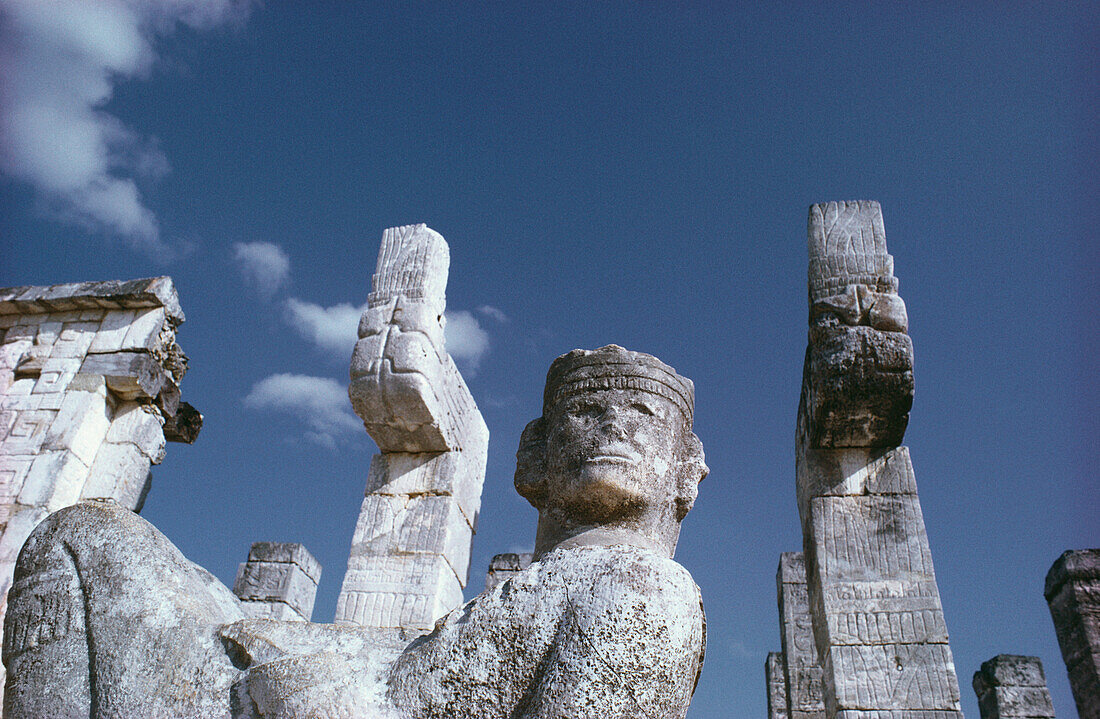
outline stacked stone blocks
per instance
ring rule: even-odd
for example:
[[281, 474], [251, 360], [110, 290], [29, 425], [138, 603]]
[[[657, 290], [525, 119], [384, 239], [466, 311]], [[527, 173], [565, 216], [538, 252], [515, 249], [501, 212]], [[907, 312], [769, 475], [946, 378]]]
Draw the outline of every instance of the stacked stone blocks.
[[981, 719], [1054, 719], [1054, 712], [1040, 658], [1031, 656], [999, 655], [981, 664], [981, 669], [974, 674], [973, 687], [977, 695]]
[[444, 344], [443, 329], [449, 251], [442, 237], [422, 224], [386, 229], [366, 309], [359, 324], [359, 338], [352, 360], [349, 393], [354, 408], [381, 452], [372, 459], [364, 498], [337, 607], [336, 621], [386, 629], [430, 630], [436, 620], [460, 604], [469, 571], [470, 544], [477, 525], [489, 433], [471, 395]]
[[241, 600], [244, 613], [248, 617], [310, 622], [321, 572], [321, 565], [302, 544], [290, 543], [258, 542], [251, 546], [247, 561], [239, 565], [233, 589], [234, 594]]
[[777, 596], [780, 616], [782, 652], [779, 656], [782, 660], [782, 672], [787, 702], [787, 715], [792, 719], [824, 719], [824, 710], [822, 680], [822, 670], [815, 644], [803, 553], [782, 553], [777, 573]]
[[944, 719], [961, 717], [958, 686], [909, 452], [901, 445], [913, 394], [912, 345], [906, 333], [909, 321], [892, 272], [879, 203], [860, 201], [811, 206], [808, 226], [810, 327], [798, 421], [797, 496], [803, 531], [808, 594], [816, 647], [821, 661], [825, 715], [830, 719]]

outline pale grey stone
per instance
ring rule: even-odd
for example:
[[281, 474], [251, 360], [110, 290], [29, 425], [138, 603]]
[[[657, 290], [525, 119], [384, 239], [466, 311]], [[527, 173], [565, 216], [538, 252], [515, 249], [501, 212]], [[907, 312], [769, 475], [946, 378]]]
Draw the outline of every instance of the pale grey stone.
[[785, 662], [782, 653], [770, 652], [767, 656], [765, 667], [767, 694], [767, 707], [768, 719], [788, 719], [788, 701], [784, 668]]
[[1005, 719], [1018, 717], [1029, 719], [1054, 719], [1055, 715], [1040, 659], [1032, 656], [998, 655], [982, 664], [979, 671], [975, 672], [972, 683], [978, 699], [981, 719]]
[[824, 705], [821, 664], [817, 654], [809, 603], [804, 560], [802, 552], [782, 553], [777, 573], [777, 596], [780, 615], [782, 650], [782, 669], [789, 716], [793, 719], [824, 719]]
[[101, 375], [105, 377], [109, 388], [121, 398], [132, 401], [139, 400], [149, 401], [155, 399], [168, 380], [168, 375], [162, 366], [149, 353], [119, 351], [121, 352], [88, 355], [80, 366], [79, 371], [83, 374]]
[[307, 621], [311, 619], [321, 568], [316, 559], [300, 544], [262, 542], [253, 544], [250, 550], [248, 561], [240, 564], [233, 589], [234, 594], [241, 600], [243, 609], [248, 616], [256, 618], [289, 619]]
[[449, 251], [443, 237], [421, 224], [385, 230], [366, 310], [359, 323], [359, 338], [351, 361], [349, 395], [354, 408], [382, 453], [372, 459], [366, 490], [337, 607], [336, 621], [385, 628], [430, 629], [438, 619], [461, 603], [461, 591], [467, 580], [471, 539], [476, 526], [487, 453], [488, 430], [462, 378], [444, 346], [443, 320]]
[[901, 444], [913, 398], [912, 351], [905, 305], [899, 296], [878, 202], [823, 203], [811, 207], [808, 230], [810, 327], [797, 426], [796, 474], [798, 503], [806, 549], [807, 585], [815, 642], [821, 662], [826, 715], [844, 719], [960, 718], [958, 685], [910, 456]]
[[115, 352], [121, 350], [130, 325], [136, 314], [136, 310], [120, 310], [107, 312], [88, 350], [92, 353], [98, 353]]
[[[238, 599], [189, 562], [152, 526], [113, 503], [83, 503], [54, 514], [34, 532], [21, 556], [7, 621], [5, 660], [9, 671], [7, 717], [86, 715], [291, 718], [304, 716], [451, 719], [523, 716], [542, 719], [639, 716], [683, 719], [702, 665], [705, 625], [699, 590], [686, 570], [671, 559], [678, 534], [675, 528], [695, 499], [696, 485], [706, 472], [701, 446], [692, 431], [692, 385], [654, 358], [609, 346], [593, 353], [570, 352], [551, 367], [539, 435], [528, 432], [518, 455], [517, 485], [540, 511], [539, 557], [525, 569], [449, 614], [427, 635], [405, 629], [246, 619]], [[441, 552], [413, 556], [453, 575]], [[389, 563], [396, 581], [404, 578], [398, 555], [365, 556]], [[289, 555], [293, 569], [295, 552], [258, 549], [258, 563]], [[468, 528], [456, 505], [452, 513]]]
[[[60, 408], [46, 433], [43, 445], [46, 449], [70, 451], [86, 465], [91, 466], [100, 445], [106, 437], [111, 426], [110, 408], [108, 404], [105, 387], [96, 391], [69, 391], [64, 393]], [[5, 443], [4, 451], [9, 451]]]
[[81, 490], [89, 474], [89, 468], [74, 454], [67, 450], [48, 450], [37, 454], [27, 474], [18, 498], [19, 504], [40, 506], [50, 511], [55, 511], [65, 506], [75, 503], [80, 497]]
[[1068, 550], [1053, 564], [1046, 577], [1044, 593], [1048, 603], [1078, 710], [1081, 719], [1100, 719], [1100, 549]]
[[114, 499], [122, 506], [137, 512], [143, 503], [151, 481], [150, 469], [151, 461], [138, 446], [130, 443], [116, 443], [105, 442], [101, 446], [88, 473], [88, 480], [79, 495], [80, 499]]
[[139, 351], [151, 351], [159, 346], [161, 331], [167, 319], [164, 307], [138, 310], [124, 337], [120, 350]]

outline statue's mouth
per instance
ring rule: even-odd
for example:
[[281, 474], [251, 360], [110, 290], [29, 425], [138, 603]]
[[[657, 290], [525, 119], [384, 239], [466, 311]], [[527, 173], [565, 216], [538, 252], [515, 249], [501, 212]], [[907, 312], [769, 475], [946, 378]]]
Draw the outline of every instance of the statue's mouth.
[[631, 464], [639, 461], [641, 457], [640, 453], [628, 447], [621, 445], [615, 445], [602, 448], [598, 452], [585, 461], [592, 463], [627, 463]]

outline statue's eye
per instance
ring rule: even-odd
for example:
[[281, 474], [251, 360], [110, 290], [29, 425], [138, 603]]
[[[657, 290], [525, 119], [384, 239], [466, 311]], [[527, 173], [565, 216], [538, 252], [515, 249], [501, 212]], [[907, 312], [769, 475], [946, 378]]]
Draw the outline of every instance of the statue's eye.
[[633, 409], [646, 416], [655, 416], [655, 412], [653, 408], [646, 403], [642, 402], [634, 402], [631, 406]]

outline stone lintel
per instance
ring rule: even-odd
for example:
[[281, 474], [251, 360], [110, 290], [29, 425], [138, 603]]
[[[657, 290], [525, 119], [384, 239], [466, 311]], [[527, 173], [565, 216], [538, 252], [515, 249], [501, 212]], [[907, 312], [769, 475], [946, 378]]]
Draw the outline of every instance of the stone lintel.
[[83, 282], [44, 286], [27, 286], [0, 288], [0, 315], [17, 314], [43, 314], [81, 309], [134, 309], [163, 307], [176, 326], [185, 320], [171, 277], [163, 276], [125, 281]]

